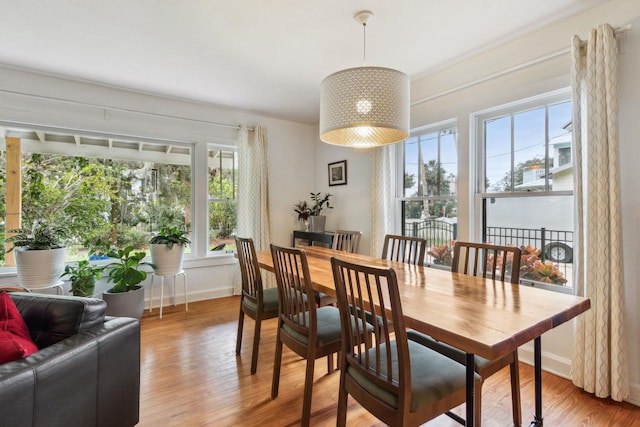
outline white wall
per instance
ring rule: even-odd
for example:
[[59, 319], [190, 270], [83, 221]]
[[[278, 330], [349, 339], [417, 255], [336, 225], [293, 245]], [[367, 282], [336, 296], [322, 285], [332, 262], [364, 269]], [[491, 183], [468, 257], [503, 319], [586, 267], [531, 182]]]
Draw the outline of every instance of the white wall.
[[[333, 230], [339, 229], [346, 230], [358, 230], [363, 232], [359, 252], [369, 254], [371, 221], [370, 214], [371, 210], [370, 183], [370, 151], [365, 149], [354, 149], [317, 142], [315, 154], [316, 167], [314, 192], [330, 193], [335, 196], [331, 198], [333, 209], [327, 211], [326, 230]], [[347, 160], [347, 185], [328, 186], [328, 163]], [[315, 138], [319, 140], [316, 127]]]
[[[459, 141], [459, 223], [459, 237], [475, 239], [473, 228], [472, 194], [470, 194], [470, 179], [474, 174], [469, 145], [471, 135], [470, 114], [489, 108], [570, 86], [570, 37], [575, 34], [586, 40], [588, 31], [606, 22], [616, 27], [632, 23], [634, 28], [620, 37], [619, 105], [624, 251], [629, 255], [624, 264], [627, 310], [628, 356], [632, 389], [631, 401], [640, 405], [640, 360], [636, 356], [640, 351], [640, 290], [638, 284], [640, 277], [640, 264], [636, 260], [636, 254], [640, 253], [640, 193], [635, 189], [637, 178], [637, 160], [640, 156], [640, 125], [639, 116], [640, 84], [637, 79], [640, 68], [640, 2], [636, 0], [615, 0], [569, 19], [463, 61], [443, 68], [412, 82], [411, 127], [415, 128], [453, 118], [457, 120]], [[569, 378], [574, 326], [572, 322], [543, 335], [543, 364], [545, 369]], [[356, 178], [352, 173], [348, 185], [340, 195], [351, 208], [352, 198], [360, 203], [359, 207], [366, 207], [361, 190], [370, 177], [369, 165], [361, 161]], [[317, 158], [328, 160], [338, 155], [334, 148], [318, 143]], [[532, 362], [532, 345], [521, 348], [520, 355], [522, 360]], [[348, 218], [340, 219], [346, 222], [363, 217], [363, 211], [349, 209]], [[552, 58], [533, 65], [521, 66], [548, 56]], [[352, 151], [343, 157], [360, 155]], [[362, 228], [366, 236], [371, 230]], [[515, 71], [502, 73], [511, 69]]]

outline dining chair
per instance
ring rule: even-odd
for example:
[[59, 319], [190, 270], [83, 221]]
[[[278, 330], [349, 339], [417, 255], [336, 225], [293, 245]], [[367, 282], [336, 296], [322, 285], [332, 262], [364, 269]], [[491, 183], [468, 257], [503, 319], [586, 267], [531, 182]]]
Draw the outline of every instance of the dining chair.
[[[415, 265], [424, 265], [427, 244], [426, 240], [422, 238], [398, 235], [394, 235], [386, 234], [384, 240], [382, 256], [383, 259], [388, 259], [393, 261], [402, 262]], [[380, 320], [378, 317], [376, 324], [380, 327]], [[392, 323], [389, 327], [393, 328]]]
[[[501, 282], [516, 284], [519, 282], [519, 278], [521, 259], [521, 250], [515, 247], [457, 241], [454, 248], [452, 272], [488, 278]], [[490, 360], [475, 355], [475, 370], [483, 380], [496, 373], [505, 367], [509, 365], [511, 382], [513, 425], [520, 426], [522, 422], [518, 359], [517, 349], [501, 358]], [[425, 335], [409, 330], [407, 336], [463, 364], [467, 363], [465, 352]], [[475, 425], [480, 425], [481, 419], [482, 397], [481, 382], [474, 395]]]
[[[332, 242], [332, 249], [351, 253], [357, 253], [359, 248], [359, 244], [362, 233], [363, 232], [357, 231], [337, 230], [334, 234]], [[319, 307], [330, 305], [336, 306], [336, 299], [332, 296], [319, 291], [315, 291], [316, 302]]]
[[263, 288], [262, 275], [257, 260], [253, 238], [235, 237], [242, 285], [242, 293], [239, 314], [236, 348], [236, 354], [241, 355], [241, 350], [244, 319], [245, 314], [255, 321], [251, 367], [251, 375], [255, 374], [257, 369], [261, 324], [264, 320], [278, 317], [278, 303], [277, 288]]
[[357, 231], [337, 230], [334, 234], [332, 245], [332, 249], [352, 253], [357, 253], [359, 249], [359, 243], [363, 232]]
[[385, 237], [383, 247], [382, 258], [400, 262], [408, 263], [416, 265], [423, 265], [424, 261], [427, 242], [422, 238], [387, 234]]
[[[340, 359], [340, 378], [338, 404], [337, 426], [346, 426], [348, 394], [352, 396], [361, 406], [385, 423], [391, 426], [418, 426], [450, 410], [466, 401], [466, 369], [464, 365], [409, 338], [406, 330], [395, 271], [391, 268], [383, 268], [361, 265], [333, 257], [331, 262], [342, 326], [342, 348]], [[359, 345], [363, 328], [357, 327], [366, 321], [366, 312], [375, 314], [381, 320], [382, 328], [374, 329], [375, 337], [369, 346]], [[358, 318], [355, 328], [349, 318], [355, 314]], [[479, 375], [475, 374], [476, 384], [480, 381]], [[393, 323], [395, 332], [391, 332], [390, 323]], [[459, 422], [465, 422], [458, 417], [451, 415]]]
[[339, 352], [341, 348], [340, 318], [338, 309], [333, 306], [316, 307], [314, 299], [306, 297], [314, 293], [305, 252], [301, 249], [281, 247], [271, 244], [271, 249], [277, 285], [279, 302], [279, 312], [271, 396], [273, 400], [278, 396], [283, 344], [300, 356], [306, 358], [306, 368], [301, 425], [308, 426], [310, 422], [314, 368], [316, 359], [327, 356], [329, 373], [333, 372], [333, 353]]

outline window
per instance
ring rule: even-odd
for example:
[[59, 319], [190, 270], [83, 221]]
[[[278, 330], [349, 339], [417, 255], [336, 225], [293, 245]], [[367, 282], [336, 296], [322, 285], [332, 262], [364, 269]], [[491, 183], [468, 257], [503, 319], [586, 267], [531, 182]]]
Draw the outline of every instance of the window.
[[573, 292], [571, 283], [573, 250], [573, 169], [571, 161], [571, 104], [569, 91], [561, 91], [481, 113], [476, 115], [478, 174], [475, 211], [480, 213], [477, 224], [482, 241], [497, 244], [518, 246], [528, 255], [521, 271], [521, 282], [566, 292]]
[[[7, 129], [6, 136], [20, 139], [21, 165], [22, 226], [29, 227], [36, 219], [63, 226], [69, 230], [71, 241], [67, 246], [67, 262], [86, 258], [88, 251], [104, 244], [121, 248], [130, 245], [139, 250], [147, 250], [150, 236], [162, 226], [191, 225], [191, 147], [185, 144], [122, 140], [103, 137], [59, 134], [42, 131]], [[20, 206], [6, 206], [13, 201], [5, 199], [5, 179], [3, 175], [0, 206], [4, 220], [8, 209], [19, 213]], [[7, 170], [6, 147], [2, 147], [1, 159], [3, 172]], [[5, 235], [5, 223], [3, 220], [1, 234], [3, 240]]]
[[[403, 143], [403, 168], [401, 182], [403, 182], [401, 199], [402, 211], [402, 229], [404, 235], [427, 238], [428, 246], [448, 245], [456, 238], [457, 228], [457, 134], [455, 126], [448, 123], [444, 125], [429, 127], [415, 133]], [[427, 262], [435, 262], [429, 254]]]
[[209, 208], [209, 249], [215, 252], [235, 249], [235, 243], [232, 236], [236, 233], [237, 220], [236, 209], [236, 201], [238, 177], [237, 168], [238, 163], [237, 152], [228, 149], [210, 148], [208, 152], [208, 178], [209, 196], [208, 200]]

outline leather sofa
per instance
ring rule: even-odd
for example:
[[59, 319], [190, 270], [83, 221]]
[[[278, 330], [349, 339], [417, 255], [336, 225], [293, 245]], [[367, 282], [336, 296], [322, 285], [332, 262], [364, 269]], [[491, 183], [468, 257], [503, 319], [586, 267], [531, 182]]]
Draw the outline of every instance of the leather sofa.
[[39, 351], [25, 358], [0, 365], [0, 426], [25, 427], [62, 427], [79, 426], [120, 427], [135, 426], [139, 419], [140, 367], [140, 325], [137, 319], [105, 316], [106, 303], [99, 299], [14, 292], [10, 294], [27, 325]]

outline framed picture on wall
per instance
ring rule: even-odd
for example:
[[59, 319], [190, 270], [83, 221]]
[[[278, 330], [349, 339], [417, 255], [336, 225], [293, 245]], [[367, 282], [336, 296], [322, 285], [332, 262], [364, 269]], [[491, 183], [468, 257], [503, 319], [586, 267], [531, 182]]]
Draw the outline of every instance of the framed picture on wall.
[[329, 186], [342, 185], [347, 185], [347, 161], [345, 160], [331, 163], [328, 164], [328, 172]]

